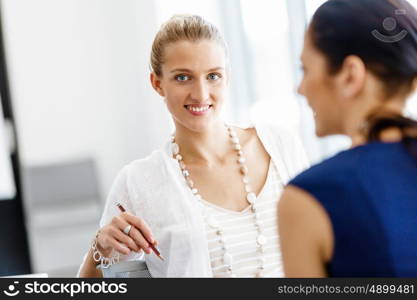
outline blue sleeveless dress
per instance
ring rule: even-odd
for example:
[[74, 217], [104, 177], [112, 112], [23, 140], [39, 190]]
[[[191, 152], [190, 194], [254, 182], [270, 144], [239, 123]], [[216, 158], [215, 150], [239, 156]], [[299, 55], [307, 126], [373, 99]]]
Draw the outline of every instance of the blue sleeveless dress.
[[[336, 277], [417, 277], [417, 160], [401, 142], [391, 143], [374, 142], [345, 151], [307, 170], [292, 180], [290, 184], [298, 187], [306, 191], [316, 198], [326, 211], [332, 223], [334, 236], [334, 249], [333, 256], [327, 267], [329, 276]], [[413, 141], [415, 147], [417, 141]]]

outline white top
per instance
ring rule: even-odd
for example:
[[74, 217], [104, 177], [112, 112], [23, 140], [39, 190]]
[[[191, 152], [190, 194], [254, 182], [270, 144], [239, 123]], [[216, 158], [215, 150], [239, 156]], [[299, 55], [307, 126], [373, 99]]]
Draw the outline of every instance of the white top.
[[[256, 213], [261, 221], [259, 222], [260, 230], [266, 239], [266, 243], [262, 246], [257, 243], [258, 233], [258, 228], [256, 227], [255, 216], [249, 206], [241, 212], [237, 212], [223, 208], [203, 200], [202, 201], [206, 209], [204, 214], [216, 219], [222, 231], [221, 237], [216, 233], [217, 229], [213, 227], [206, 221], [206, 230], [212, 271], [214, 277], [231, 277], [223, 258], [224, 252], [220, 238], [222, 238], [227, 248], [227, 252], [233, 259], [232, 265], [233, 273], [236, 277], [256, 277], [258, 273], [263, 277], [283, 277], [283, 273], [281, 257], [279, 246], [277, 222], [277, 203], [283, 187], [275, 166], [271, 160], [269, 167], [267, 178], [263, 187], [256, 200]], [[261, 266], [265, 267], [261, 272], [259, 268]], [[259, 248], [263, 246], [263, 251]]]
[[[144, 256], [147, 265], [152, 277], [213, 277], [205, 229], [205, 224], [201, 209], [201, 204], [196, 201], [195, 197], [187, 186], [178, 163], [171, 155], [171, 141], [168, 140], [164, 148], [156, 151], [146, 158], [131, 162], [121, 170], [115, 180], [109, 193], [100, 223], [100, 227], [109, 223], [113, 217], [120, 214], [115, 204], [119, 202], [130, 212], [145, 220], [152, 230], [154, 236], [158, 241], [160, 250], [166, 261], [161, 261], [156, 255], [152, 254]], [[260, 139], [275, 165], [280, 176], [284, 183], [308, 167], [308, 162], [301, 143], [297, 136], [281, 128], [257, 124], [255, 128]], [[130, 255], [122, 259], [137, 259], [138, 255]]]

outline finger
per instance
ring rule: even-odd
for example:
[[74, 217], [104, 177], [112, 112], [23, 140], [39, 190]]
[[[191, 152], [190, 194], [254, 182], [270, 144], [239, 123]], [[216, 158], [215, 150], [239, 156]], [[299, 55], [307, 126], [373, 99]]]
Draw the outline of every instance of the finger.
[[134, 240], [129, 236], [123, 232], [118, 228], [116, 227], [114, 227], [110, 229], [110, 232], [113, 238], [124, 244], [130, 249], [136, 252], [137, 252], [140, 250]]
[[142, 219], [128, 213], [123, 213], [122, 216], [129, 224], [133, 225], [137, 228], [139, 229], [142, 234], [149, 242], [153, 244], [155, 241], [153, 237], [153, 235], [150, 228], [146, 222]]
[[139, 249], [136, 244], [124, 231], [125, 228], [130, 225], [124, 220], [124, 219], [119, 216], [115, 217], [114, 217], [112, 221], [112, 225], [109, 230], [112, 236], [127, 246], [132, 250], [135, 251], [139, 251]]
[[[143, 249], [146, 253], [150, 254], [149, 244], [141, 233], [135, 226], [134, 224], [130, 224], [132, 227], [129, 232], [129, 236], [133, 238], [135, 244], [139, 247], [138, 250]], [[115, 227], [120, 229], [120, 232], [125, 235], [123, 231], [124, 228], [129, 225], [129, 223], [128, 223], [131, 219], [127, 217], [127, 213], [124, 213], [119, 216], [114, 218], [113, 221]], [[129, 215], [129, 217], [138, 218], [132, 215]], [[134, 232], [134, 234], [131, 233]], [[116, 235], [119, 236], [121, 235]]]
[[131, 250], [123, 244], [118, 241], [117, 240], [112, 238], [112, 239], [109, 240], [109, 243], [114, 250], [124, 255], [128, 255], [129, 254]]
[[134, 227], [132, 227], [130, 234], [130, 235], [134, 240], [138, 246], [144, 250], [145, 252], [149, 254], [150, 252], [149, 244], [145, 239], [144, 237], [138, 229]]
[[112, 219], [112, 223], [115, 227], [119, 228], [122, 232], [128, 225], [130, 225], [125, 218], [120, 215], [115, 217]]

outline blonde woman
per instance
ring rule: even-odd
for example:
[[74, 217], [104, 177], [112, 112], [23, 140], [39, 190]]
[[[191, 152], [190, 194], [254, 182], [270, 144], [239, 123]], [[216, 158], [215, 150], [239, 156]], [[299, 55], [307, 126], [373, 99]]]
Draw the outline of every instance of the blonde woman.
[[[142, 251], [148, 254], [144, 256], [152, 277], [279, 277], [283, 275], [277, 232], [276, 207], [284, 183], [308, 165], [299, 141], [281, 129], [262, 126], [240, 128], [227, 125], [220, 117], [229, 80], [228, 59], [225, 43], [217, 28], [198, 16], [180, 16], [172, 18], [162, 26], [156, 36], [152, 47], [151, 62], [152, 71], [150, 77], [153, 88], [163, 98], [175, 124], [175, 132], [164, 148], [153, 152], [149, 157], [132, 162], [120, 171], [109, 194], [93, 249], [89, 250], [78, 274], [84, 277], [98, 277], [102, 274], [96, 270], [97, 262], [92, 258], [95, 249], [102, 257], [110, 257], [118, 252], [123, 260], [139, 259]], [[164, 262], [153, 254], [146, 240], [156, 244], [165, 258]], [[116, 206], [117, 201], [128, 211], [121, 214]]]

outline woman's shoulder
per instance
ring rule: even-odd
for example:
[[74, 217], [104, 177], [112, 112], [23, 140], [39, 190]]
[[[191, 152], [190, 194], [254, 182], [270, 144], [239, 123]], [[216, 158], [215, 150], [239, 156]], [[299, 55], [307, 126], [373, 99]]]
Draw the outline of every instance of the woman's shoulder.
[[168, 156], [166, 149], [159, 149], [154, 151], [149, 155], [143, 158], [137, 159], [130, 162], [126, 164], [122, 167], [118, 173], [117, 178], [123, 178], [123, 181], [136, 183], [145, 181], [148, 182], [152, 179], [159, 178], [161, 177], [161, 172], [166, 164]]
[[245, 129], [252, 138], [258, 141], [268, 153], [276, 164], [281, 167], [281, 176], [284, 182], [286, 182], [307, 168], [310, 164], [304, 149], [303, 143], [295, 130], [276, 125], [263, 122], [257, 122], [256, 124]]
[[299, 135], [296, 130], [279, 125], [274, 124], [265, 122], [256, 122], [256, 123], [243, 126], [236, 126], [239, 133], [240, 131], [243, 138], [242, 143], [256, 140], [260, 140], [264, 144], [272, 144], [289, 148], [295, 144], [296, 148], [300, 146], [300, 139]]
[[362, 165], [364, 160], [367, 157], [370, 150], [369, 147], [359, 147], [342, 151], [337, 154], [318, 163], [301, 173], [289, 182], [289, 184], [307, 188], [308, 187], [313, 188], [323, 186], [331, 187], [340, 186], [345, 188], [349, 185], [347, 183], [355, 181], [357, 178], [356, 174], [358, 170], [358, 166]]
[[295, 131], [287, 127], [281, 125], [275, 124], [268, 122], [256, 122], [252, 123], [236, 125], [235, 127], [246, 135], [251, 138], [259, 137], [260, 135], [267, 134], [271, 134], [276, 137], [286, 138], [285, 139], [293, 137], [295, 135], [297, 135]]
[[110, 207], [105, 209], [104, 216], [114, 215], [118, 211], [113, 207], [116, 202], [124, 204], [128, 210], [138, 213], [138, 208], [147, 197], [152, 197], [151, 192], [159, 189], [165, 183], [167, 176], [164, 176], [165, 164], [167, 155], [164, 149], [156, 150], [146, 157], [132, 161], [121, 168], [117, 174], [113, 182], [107, 197], [107, 202], [106, 206]]
[[145, 157], [144, 158], [136, 159], [130, 162], [123, 167], [128, 170], [130, 172], [137, 172], [142, 171], [145, 169], [152, 168], [161, 164], [164, 160], [164, 158], [166, 154], [164, 150], [162, 149], [157, 149], [159, 150], [154, 150], [152, 153]]

